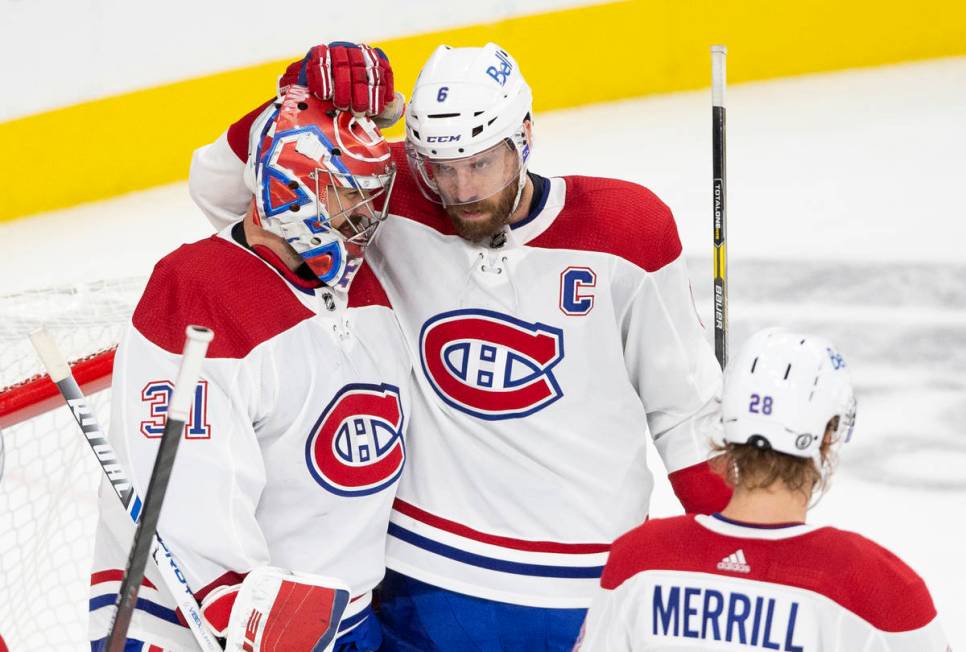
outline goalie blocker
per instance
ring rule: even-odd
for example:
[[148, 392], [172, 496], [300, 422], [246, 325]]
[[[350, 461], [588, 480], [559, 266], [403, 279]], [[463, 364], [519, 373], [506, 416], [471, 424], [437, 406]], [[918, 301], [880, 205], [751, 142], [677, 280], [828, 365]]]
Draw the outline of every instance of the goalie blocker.
[[350, 599], [350, 588], [339, 579], [289, 571], [273, 567], [263, 567], [253, 570], [240, 584], [219, 587], [207, 595], [202, 604], [202, 612], [205, 622], [219, 638], [225, 639], [227, 650], [245, 650], [251, 652], [262, 650], [310, 650], [314, 652], [327, 652], [333, 649], [339, 625]]

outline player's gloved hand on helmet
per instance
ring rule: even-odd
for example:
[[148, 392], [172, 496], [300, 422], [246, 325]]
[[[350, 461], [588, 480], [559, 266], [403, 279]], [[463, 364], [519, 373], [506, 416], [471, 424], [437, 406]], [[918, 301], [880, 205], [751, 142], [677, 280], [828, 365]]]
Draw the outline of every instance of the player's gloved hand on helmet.
[[362, 44], [337, 41], [312, 47], [302, 59], [289, 65], [279, 81], [279, 91], [280, 97], [288, 85], [297, 84], [308, 87], [310, 91], [322, 100], [331, 100], [336, 108], [371, 117], [381, 129], [390, 126], [402, 116], [405, 104], [404, 95], [395, 92], [392, 69], [385, 54], [381, 49]]

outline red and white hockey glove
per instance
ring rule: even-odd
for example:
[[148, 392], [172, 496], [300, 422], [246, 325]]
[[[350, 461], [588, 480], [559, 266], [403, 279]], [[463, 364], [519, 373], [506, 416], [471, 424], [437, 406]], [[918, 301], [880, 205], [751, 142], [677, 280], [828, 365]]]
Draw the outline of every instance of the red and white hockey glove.
[[341, 581], [334, 578], [293, 572], [273, 567], [260, 567], [248, 574], [241, 584], [216, 588], [205, 597], [201, 606], [203, 619], [217, 636], [226, 639], [226, 650], [252, 652], [282, 650], [307, 650], [327, 652], [333, 649], [339, 625], [350, 598], [349, 588]]
[[279, 96], [284, 95], [285, 88], [292, 84], [307, 86], [311, 92], [324, 101], [329, 100], [340, 110], [351, 110], [354, 114], [372, 117], [380, 127], [387, 127], [399, 120], [404, 110], [404, 97], [394, 89], [393, 72], [385, 53], [381, 49], [362, 44], [343, 42], [333, 42], [326, 45], [318, 45], [311, 48], [302, 60], [291, 63], [279, 81]]

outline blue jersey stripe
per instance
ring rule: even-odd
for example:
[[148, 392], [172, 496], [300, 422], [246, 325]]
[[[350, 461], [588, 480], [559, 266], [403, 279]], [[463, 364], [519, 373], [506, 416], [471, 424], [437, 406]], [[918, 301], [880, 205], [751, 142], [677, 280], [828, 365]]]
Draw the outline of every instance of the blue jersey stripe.
[[355, 626], [373, 614], [372, 606], [367, 606], [365, 609], [356, 614], [341, 621], [337, 630], [340, 632]]
[[415, 546], [457, 561], [482, 568], [515, 574], [532, 576], [583, 579], [598, 579], [602, 573], [604, 566], [581, 567], [557, 566], [521, 563], [492, 558], [469, 552], [435, 541], [406, 529], [394, 523], [390, 523], [388, 531], [390, 535]]
[[[138, 598], [136, 604], [135, 608], [158, 618], [179, 626], [184, 626], [179, 619], [175, 611], [143, 598]], [[117, 594], [111, 593], [91, 598], [89, 602], [89, 611], [94, 611], [101, 608], [115, 604], [117, 600]]]

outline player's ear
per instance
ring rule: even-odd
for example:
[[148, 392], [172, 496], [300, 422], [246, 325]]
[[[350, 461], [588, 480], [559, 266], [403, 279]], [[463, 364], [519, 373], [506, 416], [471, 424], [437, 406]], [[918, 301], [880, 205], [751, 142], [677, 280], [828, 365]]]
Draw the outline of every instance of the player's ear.
[[526, 140], [528, 146], [529, 146], [532, 150], [533, 146], [532, 120], [529, 112], [526, 116], [523, 122]]
[[823, 461], [827, 459], [829, 453], [833, 442], [834, 434], [837, 430], [839, 425], [839, 416], [837, 415], [831, 418], [827, 424], [820, 449]]

